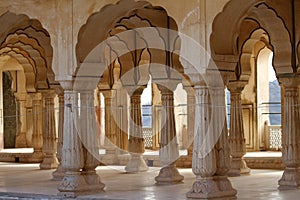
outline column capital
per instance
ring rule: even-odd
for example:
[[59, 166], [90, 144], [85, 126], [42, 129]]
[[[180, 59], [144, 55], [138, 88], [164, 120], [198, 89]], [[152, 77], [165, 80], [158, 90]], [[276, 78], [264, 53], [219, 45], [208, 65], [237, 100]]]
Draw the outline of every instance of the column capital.
[[40, 90], [41, 93], [44, 98], [54, 98], [56, 95], [56, 91], [54, 89], [51, 89], [47, 90]]
[[237, 92], [240, 93], [244, 90], [245, 86], [249, 83], [246, 81], [230, 81], [227, 85], [227, 87], [230, 92], [237, 93]]
[[278, 80], [281, 85], [285, 88], [287, 88], [298, 87], [300, 84], [300, 77], [296, 76], [298, 77], [283, 77], [278, 79], [280, 80]]
[[73, 90], [73, 80], [62, 80], [64, 81], [59, 81], [60, 84], [63, 90], [69, 90], [67, 91]]
[[115, 90], [101, 90], [99, 91], [103, 94], [104, 98], [113, 98], [115, 94]]
[[172, 90], [169, 88], [161, 85], [157, 85], [158, 88], [162, 95], [163, 94], [173, 94], [174, 90]]

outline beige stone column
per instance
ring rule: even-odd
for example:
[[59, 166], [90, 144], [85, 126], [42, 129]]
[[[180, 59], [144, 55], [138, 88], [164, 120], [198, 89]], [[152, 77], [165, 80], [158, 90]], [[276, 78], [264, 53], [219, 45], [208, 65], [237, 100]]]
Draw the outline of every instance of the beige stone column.
[[128, 92], [133, 95], [130, 96], [130, 114], [129, 135], [129, 142], [128, 146], [130, 155], [131, 157], [126, 167], [125, 168], [126, 171], [130, 173], [134, 173], [143, 172], [148, 170], [148, 167], [143, 158], [144, 148], [144, 142], [142, 128], [142, 124], [141, 103], [141, 96], [143, 89], [144, 88], [141, 88], [131, 93], [132, 92]]
[[105, 109], [105, 136], [104, 147], [106, 151], [105, 155], [101, 158], [101, 161], [107, 165], [119, 164], [118, 163], [118, 155], [116, 143], [117, 132], [116, 115], [116, 109], [117, 109], [114, 105], [114, 99], [115, 91], [113, 90], [104, 90], [102, 91], [101, 91], [104, 97]]
[[283, 129], [283, 135], [282, 154], [283, 162], [286, 168], [285, 169], [282, 177], [279, 181], [279, 189], [298, 189], [300, 186], [300, 133], [299, 108], [299, 89], [300, 79], [292, 77], [290, 78], [282, 78], [278, 80], [284, 88], [284, 104], [282, 104], [282, 110], [284, 114]]
[[64, 93], [62, 89], [58, 92], [59, 109], [58, 128], [58, 135], [57, 148], [57, 152], [56, 156], [59, 162], [59, 164], [56, 170], [57, 171], [54, 171], [52, 175], [54, 180], [62, 180], [65, 175], [65, 171], [63, 167], [62, 166], [62, 152], [63, 142], [63, 138], [64, 114]]
[[60, 192], [59, 195], [66, 197], [75, 197], [79, 194], [87, 190], [84, 177], [82, 176], [81, 171], [84, 165], [83, 152], [82, 145], [76, 129], [75, 122], [76, 112], [78, 112], [77, 107], [78, 102], [77, 95], [72, 89], [72, 82], [60, 82], [64, 90], [64, 100], [65, 104], [64, 113], [64, 124], [62, 156], [62, 166], [66, 172], [64, 177], [61, 183], [58, 188]]
[[43, 161], [40, 165], [40, 169], [53, 169], [57, 167], [58, 163], [56, 156], [55, 157], [56, 151], [56, 133], [55, 118], [54, 105], [55, 91], [51, 90], [42, 93], [45, 104], [45, 107], [43, 115], [44, 132], [43, 137], [43, 150], [44, 156]]
[[77, 126], [79, 130], [79, 136], [83, 146], [82, 148], [83, 150], [84, 164], [82, 170], [82, 174], [84, 177], [89, 191], [98, 191], [96, 192], [102, 191], [105, 185], [101, 181], [99, 176], [96, 172], [95, 168], [100, 164], [99, 159], [99, 146], [97, 137], [96, 120], [94, 104], [94, 90], [81, 90], [80, 93], [80, 101], [81, 103], [79, 108], [80, 112], [77, 119]]
[[195, 93], [193, 88], [191, 87], [185, 87], [185, 89], [187, 93], [187, 134], [188, 138], [187, 142], [189, 146], [188, 149], [188, 157], [191, 158], [192, 158], [193, 146], [194, 134], [195, 114]]
[[19, 131], [16, 136], [16, 148], [27, 148], [30, 146], [28, 146], [26, 138], [27, 126], [26, 121], [27, 123], [27, 116], [26, 118], [27, 113], [26, 106], [26, 98], [27, 94], [25, 93], [16, 93], [15, 96], [17, 101], [19, 105], [19, 113], [20, 117], [19, 120], [21, 125], [19, 129]]
[[160, 160], [164, 167], [160, 170], [159, 174], [155, 179], [158, 184], [176, 183], [180, 182], [185, 178], [181, 175], [180, 175], [178, 170], [177, 170], [175, 162], [179, 157], [179, 149], [176, 135], [176, 131], [174, 111], [174, 100], [173, 93], [174, 92], [163, 86], [157, 86], [161, 92], [162, 106], [163, 111], [162, 112], [162, 124], [160, 146], [159, 154]]
[[243, 157], [246, 153], [246, 147], [244, 135], [243, 117], [242, 108], [241, 97], [241, 93], [247, 83], [240, 81], [234, 82], [229, 82], [228, 87], [230, 94], [231, 103], [230, 110], [230, 124], [229, 139], [231, 158], [231, 167], [228, 173], [229, 176], [240, 176], [240, 174], [246, 174], [250, 173], [250, 169], [248, 168], [246, 163]]
[[32, 143], [33, 149], [34, 147], [34, 152], [31, 159], [29, 159], [33, 162], [41, 162], [43, 159], [43, 150], [42, 152], [43, 144], [43, 113], [42, 106], [43, 108], [42, 99], [42, 94], [40, 93], [36, 93], [32, 95], [32, 104], [33, 110], [32, 114], [33, 124]]
[[227, 137], [226, 113], [225, 102], [225, 95], [224, 88], [210, 88], [204, 83], [194, 86], [196, 99], [195, 118], [195, 130], [193, 156], [193, 162], [192, 164], [193, 172], [196, 176], [196, 180], [193, 185], [191, 190], [187, 194], [188, 198], [208, 199], [212, 198], [235, 197], [236, 193], [227, 177], [227, 173], [229, 169], [229, 151]]

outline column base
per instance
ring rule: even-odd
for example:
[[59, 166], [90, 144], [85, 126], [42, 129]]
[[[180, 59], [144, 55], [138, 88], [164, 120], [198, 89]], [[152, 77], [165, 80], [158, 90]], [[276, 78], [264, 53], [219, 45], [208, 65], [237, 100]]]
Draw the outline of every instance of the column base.
[[59, 164], [56, 170], [56, 172], [55, 170], [52, 174], [53, 178], [53, 180], [59, 180], [59, 181], [63, 180], [63, 179], [65, 175], [65, 171], [61, 164]]
[[37, 151], [35, 149], [32, 155], [28, 160], [30, 162], [37, 163], [41, 163], [43, 160], [43, 156], [44, 156], [42, 151]]
[[43, 161], [40, 165], [40, 169], [44, 170], [53, 169], [57, 168], [58, 164], [58, 163], [57, 159], [55, 155], [45, 155]]
[[227, 199], [236, 199], [236, 197], [237, 191], [232, 187], [231, 183], [226, 176], [213, 176], [215, 177], [203, 178], [197, 178], [197, 179], [194, 183], [191, 190], [186, 194], [187, 198], [198, 199], [214, 199], [218, 198]]
[[178, 170], [175, 165], [169, 165], [165, 167], [164, 167], [160, 170], [159, 174], [155, 179], [158, 185], [159, 184], [172, 184], [181, 183], [183, 181], [184, 177], [185, 176], [180, 175], [179, 171]]
[[300, 169], [298, 168], [289, 168], [287, 167], [284, 171], [284, 172], [281, 179], [278, 182], [279, 186], [278, 189], [281, 190], [298, 189], [300, 188]]
[[251, 170], [247, 165], [244, 159], [243, 158], [241, 159], [232, 159], [231, 162], [231, 168], [228, 173], [227, 173], [229, 177], [233, 177], [240, 176], [242, 174], [249, 174]]
[[117, 165], [119, 164], [118, 153], [117, 149], [106, 149], [106, 151], [105, 155], [101, 156], [100, 160], [101, 162], [102, 163], [106, 165]]
[[102, 192], [105, 186], [102, 182], [101, 184], [100, 177], [94, 172], [90, 173], [92, 174], [87, 174], [87, 172], [81, 172], [83, 173], [77, 172], [66, 172], [66, 174], [62, 181], [62, 182], [58, 188], [59, 192], [58, 195], [63, 197], [66, 198], [74, 198], [80, 195], [85, 195]]
[[129, 173], [135, 173], [144, 172], [148, 170], [148, 167], [144, 159], [143, 160], [143, 156], [139, 154], [131, 154], [130, 153], [131, 157], [126, 167], [125, 166], [125, 171]]

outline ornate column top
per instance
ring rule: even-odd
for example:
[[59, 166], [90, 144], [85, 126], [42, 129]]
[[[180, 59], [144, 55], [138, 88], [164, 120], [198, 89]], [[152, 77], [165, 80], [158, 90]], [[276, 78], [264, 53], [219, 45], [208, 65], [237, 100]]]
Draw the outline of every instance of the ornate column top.
[[300, 77], [296, 76], [298, 77], [287, 77], [279, 78], [279, 83], [285, 87], [298, 87], [300, 84]]
[[230, 81], [227, 85], [228, 90], [231, 92], [241, 92], [245, 89], [243, 88], [249, 83], [246, 81]]

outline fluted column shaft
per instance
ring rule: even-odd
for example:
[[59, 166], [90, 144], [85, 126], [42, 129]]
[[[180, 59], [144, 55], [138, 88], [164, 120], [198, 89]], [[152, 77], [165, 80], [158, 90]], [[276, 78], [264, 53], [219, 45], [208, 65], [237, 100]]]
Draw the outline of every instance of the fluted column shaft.
[[187, 139], [188, 149], [188, 156], [192, 158], [193, 147], [194, 135], [194, 129], [195, 117], [194, 119], [195, 113], [195, 96], [194, 92], [187, 91], [187, 118], [188, 116], [187, 123], [187, 133], [188, 141]]
[[92, 91], [81, 91], [80, 94], [80, 100], [81, 104], [80, 109], [80, 115], [78, 119], [80, 124], [80, 138], [83, 145], [83, 151], [85, 160], [83, 168], [85, 170], [90, 170], [94, 171], [95, 169], [99, 164], [99, 146], [96, 133], [97, 133], [96, 125], [96, 121], [94, 105], [94, 92]]
[[193, 155], [193, 171], [196, 176], [196, 180], [193, 185], [191, 190], [187, 194], [187, 198], [203, 198], [205, 199], [210, 198], [233, 197], [237, 194], [236, 190], [232, 188], [231, 184], [227, 177], [227, 173], [230, 166], [230, 155], [228, 141], [228, 134], [226, 120], [225, 93], [224, 87], [208, 87], [205, 85], [195, 86], [196, 99], [195, 124], [195, 135]]
[[20, 128], [18, 131], [16, 138], [16, 148], [28, 148], [30, 144], [28, 140], [27, 142], [26, 132], [27, 134], [27, 118], [26, 99], [26, 93], [16, 93], [15, 96], [17, 101], [19, 105], [20, 122]]
[[285, 78], [279, 80], [283, 86], [284, 90], [284, 101], [283, 110], [284, 114], [283, 129], [283, 135], [282, 154], [283, 162], [286, 167], [282, 177], [279, 181], [279, 189], [295, 189], [300, 187], [300, 138], [299, 103], [299, 85], [300, 81], [299, 78]]
[[64, 95], [64, 100], [65, 104], [64, 113], [64, 131], [63, 135], [62, 162], [62, 166], [66, 172], [64, 177], [58, 189], [60, 191], [60, 195], [68, 197], [74, 197], [82, 190], [85, 183], [84, 179], [80, 172], [84, 165], [83, 152], [82, 145], [75, 126], [75, 120], [77, 109], [77, 101], [78, 103], [77, 94], [73, 91], [65, 88]]
[[32, 95], [33, 101], [33, 106], [32, 104], [33, 110], [33, 117], [32, 115], [33, 121], [33, 126], [32, 141], [32, 145], [34, 149], [34, 154], [33, 152], [32, 160], [37, 162], [42, 161], [43, 157], [43, 151], [42, 153], [43, 143], [43, 123], [42, 118], [43, 120], [42, 103], [42, 95], [39, 93]]
[[141, 95], [142, 91], [140, 92], [135, 92], [131, 95], [130, 100], [130, 113], [129, 136], [129, 146], [128, 144], [129, 151], [130, 155], [131, 153], [131, 158], [126, 167], [125, 168], [126, 171], [132, 173], [136, 173], [146, 171], [148, 170], [148, 167], [145, 162], [142, 155], [144, 152], [144, 143], [142, 127], [141, 101]]
[[106, 91], [101, 91], [104, 97], [105, 108], [105, 112], [104, 116], [105, 120], [105, 136], [104, 147], [106, 151], [105, 155], [101, 158], [101, 162], [102, 162], [107, 165], [119, 164], [118, 157], [118, 155], [116, 143], [117, 125], [116, 120], [116, 109], [114, 105], [114, 99], [115, 91], [111, 90], [104, 90]]
[[159, 90], [161, 91], [162, 109], [162, 121], [161, 119], [162, 124], [160, 146], [159, 154], [160, 160], [164, 166], [160, 171], [159, 175], [154, 179], [159, 183], [165, 184], [166, 183], [175, 183], [180, 182], [185, 178], [180, 175], [176, 167], [175, 163], [179, 156], [179, 149], [176, 135], [176, 131], [174, 111], [174, 101], [173, 92], [167, 88], [162, 86], [158, 86]]
[[43, 117], [44, 115], [44, 121], [43, 119], [44, 125], [43, 146], [43, 150], [44, 156], [43, 161], [40, 165], [40, 169], [52, 169], [57, 167], [58, 163], [57, 159], [55, 155], [56, 151], [56, 131], [55, 122], [54, 101], [55, 95], [54, 91], [47, 91], [49, 92], [44, 92], [43, 95], [45, 103], [45, 107]]
[[129, 152], [131, 153], [135, 153], [140, 154], [144, 153], [144, 143], [142, 127], [142, 123], [141, 104], [141, 95], [139, 94], [133, 94], [130, 98], [130, 117], [131, 115], [130, 125], [129, 148]]
[[57, 148], [57, 152], [56, 156], [58, 160], [59, 164], [56, 171], [53, 172], [53, 179], [56, 180], [62, 180], [65, 174], [65, 171], [63, 167], [62, 166], [62, 156], [63, 140], [64, 122], [64, 93], [62, 92], [61, 91], [58, 95], [59, 106], [59, 110], [58, 129], [58, 135]]
[[241, 173], [248, 173], [251, 171], [250, 170], [247, 166], [245, 161], [244, 161], [243, 157], [246, 153], [246, 147], [244, 135], [243, 117], [242, 110], [241, 94], [243, 89], [244, 89], [244, 84], [242, 84], [238, 82], [234, 83], [233, 81], [233, 83], [229, 83], [228, 89], [230, 90], [230, 97], [231, 101], [230, 112], [230, 129], [229, 140], [231, 157], [231, 168], [229, 172], [230, 177], [231, 176], [240, 176]]
[[113, 113], [113, 112], [115, 108], [113, 108], [113, 98], [111, 92], [105, 92], [110, 94], [104, 94], [105, 104], [105, 135], [106, 139], [108, 139], [110, 143], [115, 144], [116, 144], [116, 126], [115, 119]]

